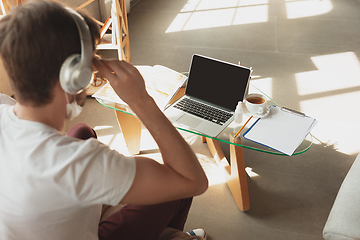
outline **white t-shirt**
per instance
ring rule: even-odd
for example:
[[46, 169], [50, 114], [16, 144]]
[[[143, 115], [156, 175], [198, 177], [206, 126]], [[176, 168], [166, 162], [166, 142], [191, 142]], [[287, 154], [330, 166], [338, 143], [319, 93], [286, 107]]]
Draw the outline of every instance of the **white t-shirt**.
[[0, 238], [6, 240], [32, 239], [37, 240], [68, 240], [72, 239], [81, 240], [92, 240], [98, 239], [97, 233], [101, 210], [101, 204], [114, 205], [118, 204], [132, 185], [136, 170], [136, 165], [133, 157], [126, 157], [109, 148], [95, 139], [81, 140], [65, 136], [49, 126], [41, 123], [19, 119], [15, 114], [11, 105], [7, 104], [0, 104]]
[[11, 97], [5, 94], [0, 93], [0, 104], [4, 104], [15, 105], [16, 101]]

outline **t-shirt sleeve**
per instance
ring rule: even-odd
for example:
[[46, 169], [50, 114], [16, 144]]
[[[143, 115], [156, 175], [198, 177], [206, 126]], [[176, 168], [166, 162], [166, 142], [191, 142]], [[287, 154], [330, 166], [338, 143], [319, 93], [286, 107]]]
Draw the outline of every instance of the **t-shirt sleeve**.
[[[71, 155], [71, 160], [69, 163], [69, 167], [65, 167], [63, 173], [68, 176], [60, 176], [61, 181], [67, 181], [60, 186], [67, 186], [70, 193], [78, 200], [81, 205], [87, 206], [96, 204], [117, 205], [129, 190], [133, 182], [136, 172], [136, 163], [133, 157], [128, 157], [123, 155], [94, 139], [87, 139], [89, 140], [76, 142], [70, 148], [77, 146], [76, 150]], [[58, 174], [62, 174], [60, 170]]]

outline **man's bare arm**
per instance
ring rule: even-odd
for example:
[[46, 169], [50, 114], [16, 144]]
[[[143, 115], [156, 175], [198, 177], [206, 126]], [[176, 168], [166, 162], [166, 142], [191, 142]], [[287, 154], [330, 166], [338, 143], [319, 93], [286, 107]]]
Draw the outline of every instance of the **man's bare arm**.
[[151, 204], [173, 200], [197, 195], [202, 193], [207, 189], [208, 185], [207, 178], [196, 156], [190, 147], [157, 106], [153, 99], [146, 92], [144, 81], [140, 74], [134, 66], [124, 61], [110, 60], [94, 60], [94, 64], [101, 74], [108, 79], [115, 91], [130, 107], [147, 128], [157, 143], [161, 152], [164, 164], [160, 164], [150, 158], [135, 157], [137, 166], [135, 179], [131, 188], [122, 201], [122, 203], [135, 204]]

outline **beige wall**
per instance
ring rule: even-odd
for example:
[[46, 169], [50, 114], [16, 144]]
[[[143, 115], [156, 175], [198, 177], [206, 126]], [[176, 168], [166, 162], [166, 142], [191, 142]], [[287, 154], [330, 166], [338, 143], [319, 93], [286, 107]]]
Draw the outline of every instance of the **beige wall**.
[[0, 93], [2, 93], [6, 94], [10, 96], [13, 95], [13, 91], [11, 89], [9, 81], [9, 78], [5, 70], [2, 62], [0, 58]]

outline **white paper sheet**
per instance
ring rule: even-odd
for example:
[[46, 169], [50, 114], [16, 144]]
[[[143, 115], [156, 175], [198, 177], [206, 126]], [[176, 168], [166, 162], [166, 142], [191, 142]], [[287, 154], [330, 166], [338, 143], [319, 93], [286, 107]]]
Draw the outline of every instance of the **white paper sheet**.
[[316, 121], [315, 119], [307, 116], [300, 116], [290, 112], [282, 111], [281, 108], [274, 106], [270, 106], [270, 113], [268, 117], [259, 119], [244, 133], [243, 138], [253, 141], [271, 148], [288, 155], [291, 156], [302, 142], [315, 125]]

